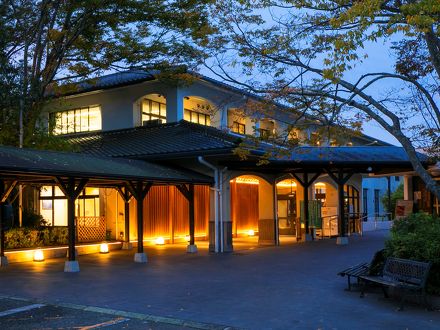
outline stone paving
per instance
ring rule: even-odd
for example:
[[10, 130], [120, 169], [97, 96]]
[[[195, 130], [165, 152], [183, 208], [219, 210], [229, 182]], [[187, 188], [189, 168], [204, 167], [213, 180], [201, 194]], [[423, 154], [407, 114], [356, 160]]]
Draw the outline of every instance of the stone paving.
[[104, 255], [79, 256], [81, 273], [63, 273], [64, 260], [55, 259], [40, 263], [28, 263], [12, 264], [0, 270], [0, 295], [21, 297], [40, 300], [56, 304], [63, 303], [78, 304], [145, 314], [180, 320], [190, 320], [203, 323], [253, 329], [440, 329], [440, 311], [431, 312], [418, 305], [408, 305], [403, 313], [396, 310], [399, 302], [385, 299], [380, 293], [369, 293], [362, 300], [357, 292], [346, 292], [346, 279], [335, 275], [339, 270], [356, 263], [370, 260], [375, 251], [381, 248], [388, 231], [367, 232], [363, 237], [350, 236], [350, 245], [338, 247], [333, 239], [271, 247], [249, 249], [248, 245], [237, 245], [237, 250], [233, 254], [219, 255], [209, 254], [204, 245], [196, 255], [185, 253], [185, 245], [147, 249], [149, 260], [148, 264], [136, 264], [132, 261], [134, 251], [119, 251]]

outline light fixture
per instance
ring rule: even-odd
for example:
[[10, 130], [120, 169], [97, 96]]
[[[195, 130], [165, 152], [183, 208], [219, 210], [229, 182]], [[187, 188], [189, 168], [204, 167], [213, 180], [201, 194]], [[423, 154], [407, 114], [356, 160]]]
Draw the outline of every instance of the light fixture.
[[248, 230], [248, 236], [254, 236], [255, 234], [254, 230], [253, 229], [249, 229], [251, 230]]
[[190, 235], [186, 235], [185, 238], [186, 241], [189, 242], [190, 242]]
[[107, 243], [101, 243], [100, 246], [100, 253], [103, 254], [109, 253], [109, 248]]
[[157, 237], [155, 240], [155, 244], [158, 245], [164, 245], [165, 243], [165, 241], [163, 237]]
[[368, 171], [366, 172], [371, 172], [372, 171], [372, 167], [370, 165], [366, 170]]
[[33, 256], [33, 260], [37, 262], [41, 262], [45, 260], [44, 258], [44, 254], [42, 250], [40, 249], [36, 249], [34, 252]]

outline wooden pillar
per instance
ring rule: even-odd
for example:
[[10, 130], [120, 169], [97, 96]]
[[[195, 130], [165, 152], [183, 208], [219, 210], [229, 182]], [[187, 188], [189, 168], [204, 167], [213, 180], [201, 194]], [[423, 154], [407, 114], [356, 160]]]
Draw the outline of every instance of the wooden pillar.
[[139, 253], [143, 253], [143, 205], [143, 198], [139, 199], [137, 199], [137, 227], [138, 239], [138, 243], [137, 252]]
[[305, 228], [306, 234], [308, 235], [310, 234], [309, 225], [309, 202], [308, 204], [309, 199], [309, 195], [308, 193], [310, 184], [308, 180], [308, 173], [304, 171], [303, 176], [303, 198], [304, 208]]
[[346, 236], [345, 229], [345, 222], [346, 218], [345, 214], [344, 193], [344, 185], [343, 183], [339, 183], [337, 184], [338, 188], [338, 204], [339, 222], [338, 220], [339, 228], [339, 235], [340, 237], [344, 237]]
[[345, 229], [346, 225], [346, 218], [344, 200], [345, 196], [344, 195], [344, 186], [354, 173], [353, 171], [350, 171], [346, 174], [344, 174], [344, 169], [340, 168], [334, 173], [328, 169], [326, 170], [329, 175], [332, 179], [338, 186], [338, 222], [339, 234], [337, 240], [337, 245], [343, 245], [348, 244], [348, 239], [346, 235]]
[[[14, 181], [7, 187], [4, 180], [0, 180], [0, 267], [8, 265], [8, 261], [5, 255], [5, 232], [8, 228], [4, 227], [7, 225], [6, 223], [7, 219], [2, 218], [6, 215], [3, 208], [6, 206], [2, 206], [6, 201], [17, 184], [17, 181]], [[12, 213], [11, 216], [12, 218]]]
[[68, 260], [71, 261], [76, 261], [75, 248], [75, 198], [72, 198], [68, 197], [67, 199], [68, 227]]
[[129, 201], [125, 201], [124, 199], [124, 232], [125, 230], [124, 240], [126, 243], [130, 243], [130, 218], [129, 205]]
[[291, 173], [291, 174], [300, 184], [303, 188], [303, 192], [304, 214], [304, 220], [305, 224], [306, 240], [309, 240], [314, 238], [310, 236], [309, 221], [309, 209], [308, 204], [309, 206], [309, 200], [308, 191], [311, 184], [321, 175], [321, 171], [315, 173], [312, 178], [309, 178], [309, 173], [306, 171], [303, 172], [303, 177], [301, 178], [295, 173]]
[[140, 263], [147, 263], [147, 257], [144, 252], [143, 245], [143, 202], [151, 187], [153, 183], [149, 182], [145, 183], [142, 181], [128, 181], [126, 188], [130, 190], [131, 193], [137, 202], [137, 226], [138, 242], [137, 253], [135, 254], [134, 261]]
[[132, 249], [132, 245], [130, 242], [130, 217], [129, 204], [133, 196], [127, 186], [122, 186], [124, 187], [117, 187], [117, 190], [119, 194], [124, 201], [124, 228], [125, 226], [124, 233], [124, 241], [122, 246], [122, 250], [123, 249], [127, 250]]
[[194, 197], [194, 184], [189, 184], [189, 188], [188, 186], [181, 184], [183, 185], [177, 185], [176, 187], [182, 194], [187, 200], [189, 204], [189, 227], [190, 241], [188, 246], [187, 247], [187, 252], [190, 253], [196, 253], [197, 251], [197, 247], [195, 244], [195, 220]]
[[190, 245], [194, 245], [195, 243], [195, 217], [194, 198], [194, 185], [190, 183], [189, 188], [189, 227], [190, 241]]
[[64, 269], [65, 272], [79, 272], [79, 266], [76, 260], [75, 241], [76, 232], [75, 215], [75, 201], [86, 185], [89, 179], [80, 179], [77, 183], [77, 181], [74, 177], [70, 177], [66, 179], [60, 178], [62, 177], [57, 177], [56, 180], [60, 188], [66, 197], [68, 209], [67, 208], [68, 218], [68, 261], [66, 261]]

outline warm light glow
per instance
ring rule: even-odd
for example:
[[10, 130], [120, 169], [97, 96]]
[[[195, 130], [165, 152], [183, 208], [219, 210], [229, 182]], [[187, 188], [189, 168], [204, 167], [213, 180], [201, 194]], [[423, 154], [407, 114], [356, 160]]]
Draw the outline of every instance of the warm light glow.
[[158, 245], [164, 245], [165, 243], [165, 241], [163, 237], [157, 237], [155, 240], [155, 244]]
[[104, 254], [109, 252], [109, 248], [107, 243], [104, 243], [100, 244], [100, 253], [103, 253]]
[[34, 261], [38, 261], [39, 262], [44, 261], [44, 254], [42, 250], [40, 249], [38, 249], [34, 251], [33, 259]]
[[186, 235], [185, 238], [185, 239], [188, 243], [190, 240], [190, 235]]
[[315, 188], [326, 188], [326, 184], [321, 182], [318, 182], [314, 184]]
[[248, 230], [248, 236], [254, 236], [255, 234], [254, 230], [253, 229], [249, 229], [251, 230]]
[[[253, 184], [257, 185], [259, 184], [259, 180], [255, 178], [249, 177], [243, 177], [243, 176], [235, 179], [236, 184], [237, 183], [248, 184]], [[234, 182], [234, 180], [231, 180], [231, 182]]]
[[282, 181], [278, 183], [277, 182], [277, 187], [296, 187], [297, 185], [295, 181], [291, 180], [284, 180]]

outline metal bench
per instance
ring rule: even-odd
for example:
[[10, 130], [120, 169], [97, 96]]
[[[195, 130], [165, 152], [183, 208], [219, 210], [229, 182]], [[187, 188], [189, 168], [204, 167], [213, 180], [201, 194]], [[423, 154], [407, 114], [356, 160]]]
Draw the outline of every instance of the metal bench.
[[359, 277], [365, 275], [376, 275], [377, 270], [371, 268], [377, 268], [377, 264], [383, 263], [384, 259], [383, 255], [385, 250], [378, 250], [374, 255], [370, 263], [366, 262], [361, 263], [347, 268], [339, 272], [337, 275], [342, 276], [342, 277], [347, 276], [347, 280], [348, 286], [347, 290], [351, 292], [351, 285], [352, 287], [351, 278], [353, 277], [357, 279], [357, 283], [359, 284]]
[[354, 277], [358, 279], [358, 284], [359, 282], [359, 276], [365, 275], [369, 275], [370, 263], [366, 262], [365, 262], [350, 267], [341, 271], [336, 275], [338, 275], [343, 276], [341, 277], [347, 276], [348, 286], [348, 291], [351, 291], [351, 277]]
[[402, 295], [401, 298], [399, 310], [403, 310], [404, 301], [407, 296], [412, 294], [421, 296], [424, 300], [425, 305], [429, 308], [427, 300], [425, 287], [431, 266], [431, 262], [423, 262], [405, 259], [393, 258], [387, 258], [383, 270], [382, 275], [378, 276], [364, 275], [359, 276], [359, 278], [363, 283], [361, 290], [361, 297], [363, 297], [368, 283], [375, 283], [380, 285], [386, 298], [388, 298], [387, 288], [392, 287], [400, 290]]

